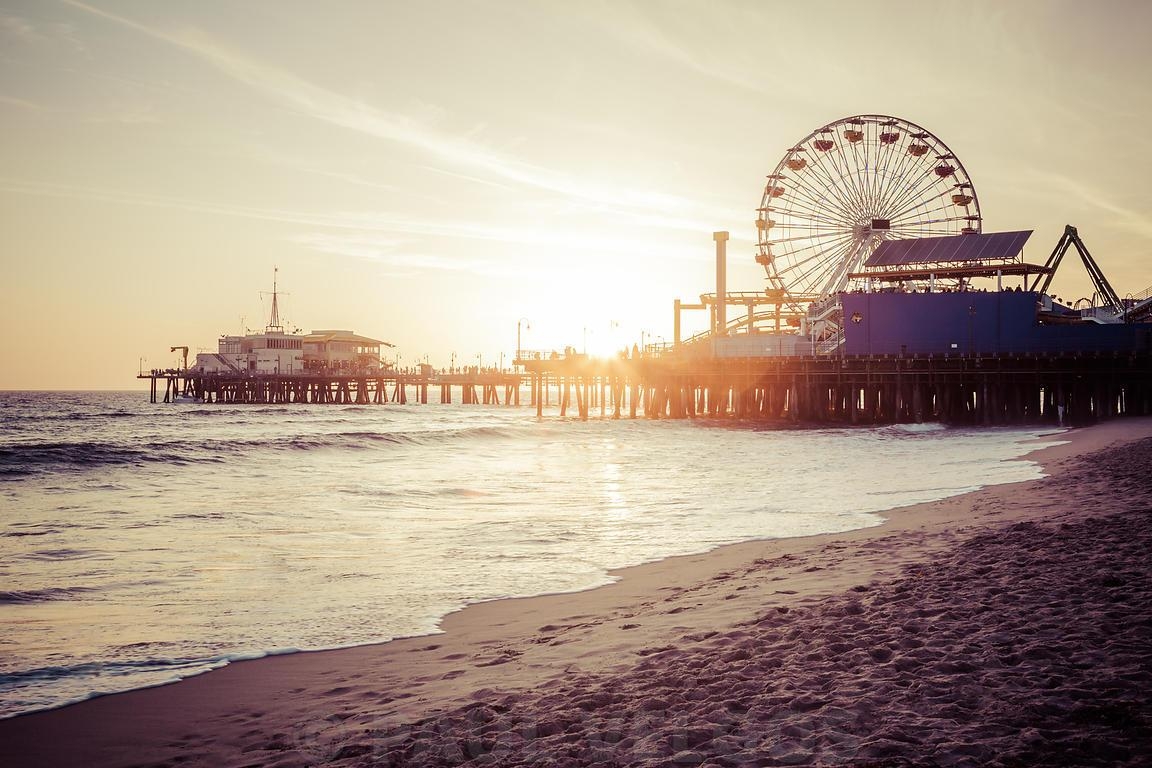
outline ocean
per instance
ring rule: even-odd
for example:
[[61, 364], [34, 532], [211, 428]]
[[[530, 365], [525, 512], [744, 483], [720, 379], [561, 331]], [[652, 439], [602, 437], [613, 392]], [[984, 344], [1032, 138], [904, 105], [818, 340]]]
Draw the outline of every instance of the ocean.
[[859, 428], [769, 430], [723, 421], [560, 419], [553, 408], [538, 420], [532, 407], [459, 405], [285, 406], [151, 405], [143, 392], [0, 393], [0, 718], [53, 707], [102, 694], [167, 683], [241, 659], [300, 650], [342, 647], [437, 632], [441, 618], [473, 601], [580, 590], [611, 582], [610, 570], [744, 540], [834, 532], [876, 525], [882, 510], [1042, 476], [1037, 464], [1021, 459], [1045, 430], [1020, 428], [964, 429], [931, 424]]

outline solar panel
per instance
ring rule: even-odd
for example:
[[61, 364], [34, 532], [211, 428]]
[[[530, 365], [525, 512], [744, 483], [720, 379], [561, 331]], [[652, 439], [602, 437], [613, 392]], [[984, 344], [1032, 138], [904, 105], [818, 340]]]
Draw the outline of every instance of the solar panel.
[[883, 241], [868, 259], [864, 267], [885, 267], [915, 264], [965, 262], [1014, 259], [1019, 253], [1032, 233], [1032, 230], [981, 234], [965, 234], [927, 238]]

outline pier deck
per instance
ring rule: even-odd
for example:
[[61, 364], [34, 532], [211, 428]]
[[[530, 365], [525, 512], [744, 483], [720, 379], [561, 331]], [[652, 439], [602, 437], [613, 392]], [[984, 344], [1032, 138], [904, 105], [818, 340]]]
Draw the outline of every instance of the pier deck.
[[162, 402], [237, 403], [428, 404], [430, 391], [439, 388], [439, 403], [453, 403], [456, 388], [460, 405], [521, 405], [524, 389], [538, 417], [556, 407], [562, 417], [729, 418], [769, 422], [867, 424], [934, 421], [955, 424], [1083, 424], [1116, 416], [1152, 414], [1152, 351], [1120, 354], [1102, 352], [1054, 355], [905, 355], [708, 358], [676, 353], [604, 360], [577, 355], [515, 361], [523, 372], [484, 371], [422, 374], [386, 372], [356, 375], [278, 375], [200, 374], [171, 369], [140, 374], [151, 381], [151, 401]]

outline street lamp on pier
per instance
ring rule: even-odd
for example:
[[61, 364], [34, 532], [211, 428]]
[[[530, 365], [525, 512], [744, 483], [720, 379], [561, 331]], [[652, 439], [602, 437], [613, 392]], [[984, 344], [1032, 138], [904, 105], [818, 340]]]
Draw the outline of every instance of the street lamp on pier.
[[526, 330], [531, 330], [529, 321], [523, 317], [517, 320], [517, 340], [516, 361], [519, 362], [522, 360], [521, 333], [521, 327], [522, 323]]

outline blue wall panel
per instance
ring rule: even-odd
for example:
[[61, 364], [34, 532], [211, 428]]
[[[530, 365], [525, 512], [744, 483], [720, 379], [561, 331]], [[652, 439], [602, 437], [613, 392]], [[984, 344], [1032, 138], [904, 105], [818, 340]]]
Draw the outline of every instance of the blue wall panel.
[[990, 354], [1093, 351], [1147, 351], [1152, 343], [1152, 324], [1114, 325], [1083, 324], [1069, 325], [1040, 325], [1036, 319], [1039, 293], [1006, 291], [1002, 292], [932, 293], [849, 293], [841, 295], [845, 328], [845, 353], [856, 355], [898, 354]]

